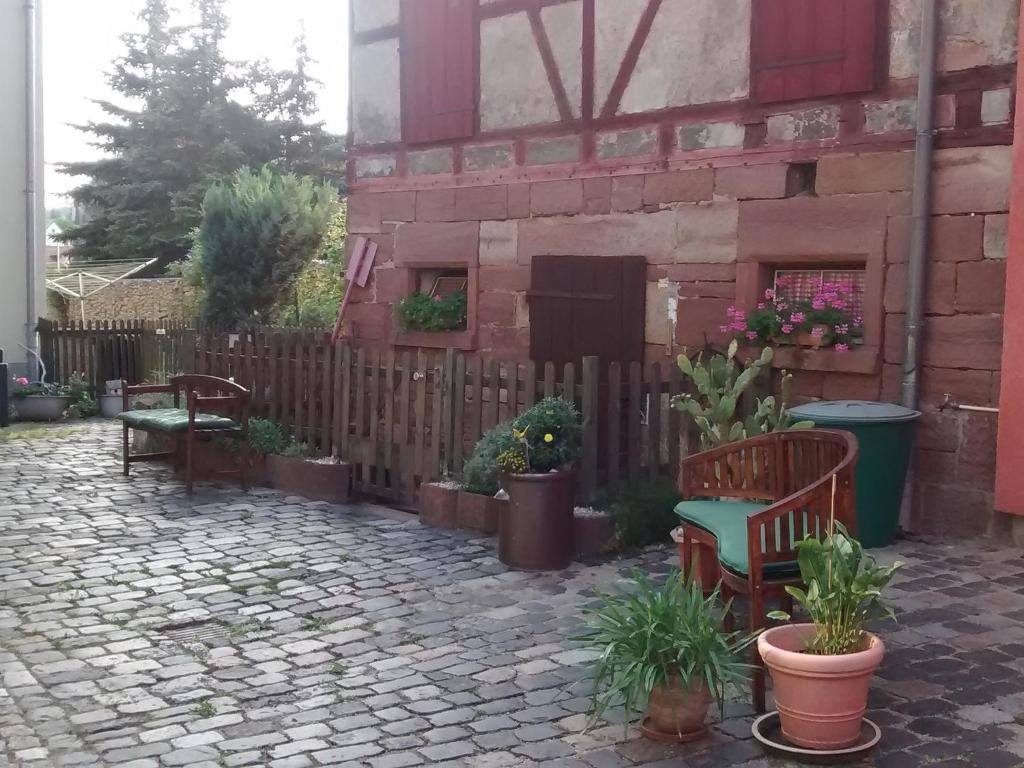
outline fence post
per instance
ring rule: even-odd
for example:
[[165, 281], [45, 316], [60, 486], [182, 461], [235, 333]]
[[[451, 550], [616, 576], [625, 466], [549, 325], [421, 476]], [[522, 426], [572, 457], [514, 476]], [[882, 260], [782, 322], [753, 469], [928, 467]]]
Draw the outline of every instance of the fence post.
[[583, 435], [581, 473], [581, 497], [586, 504], [592, 502], [597, 480], [599, 413], [599, 357], [587, 356], [582, 359], [582, 386], [581, 409]]
[[8, 365], [4, 360], [4, 352], [0, 348], [0, 428], [5, 428], [9, 426], [9, 401], [8, 388], [10, 379]]

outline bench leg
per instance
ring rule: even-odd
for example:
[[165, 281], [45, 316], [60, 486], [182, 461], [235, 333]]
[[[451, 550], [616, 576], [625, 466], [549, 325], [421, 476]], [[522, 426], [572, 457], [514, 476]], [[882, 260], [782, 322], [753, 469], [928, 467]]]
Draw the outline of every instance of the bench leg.
[[123, 437], [122, 441], [123, 455], [123, 475], [127, 477], [129, 474], [129, 427], [127, 424], [123, 424]]
[[185, 469], [186, 481], [186, 489], [189, 496], [193, 496], [193, 441], [191, 433], [186, 441], [186, 465]]
[[250, 458], [249, 453], [249, 442], [247, 438], [242, 440], [242, 444], [240, 474], [240, 483], [242, 490], [248, 490], [248, 478], [249, 462]]

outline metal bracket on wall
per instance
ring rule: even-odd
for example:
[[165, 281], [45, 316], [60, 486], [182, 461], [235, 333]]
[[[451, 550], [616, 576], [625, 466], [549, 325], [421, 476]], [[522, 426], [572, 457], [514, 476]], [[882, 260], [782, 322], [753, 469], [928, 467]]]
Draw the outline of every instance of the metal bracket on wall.
[[966, 405], [960, 404], [951, 394], [946, 393], [943, 402], [939, 407], [939, 411], [954, 410], [969, 412], [990, 413], [999, 414], [999, 408], [995, 407]]

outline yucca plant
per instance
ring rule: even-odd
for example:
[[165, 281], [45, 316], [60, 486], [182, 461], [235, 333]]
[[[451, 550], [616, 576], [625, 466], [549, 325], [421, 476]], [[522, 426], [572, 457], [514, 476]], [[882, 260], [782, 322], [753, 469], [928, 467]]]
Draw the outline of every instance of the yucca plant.
[[724, 707], [727, 687], [741, 683], [750, 667], [740, 659], [757, 636], [723, 632], [723, 622], [730, 606], [721, 602], [719, 589], [706, 598], [700, 586], [674, 570], [662, 585], [655, 585], [643, 574], [634, 571], [635, 589], [612, 595], [599, 594], [602, 606], [589, 610], [588, 630], [576, 639], [600, 654], [594, 663], [591, 726], [611, 708], [622, 706], [626, 715], [626, 727], [640, 718], [646, 709], [653, 690], [679, 682], [685, 690], [703, 681], [720, 710]]
[[[870, 620], [887, 617], [895, 618], [892, 609], [883, 602], [881, 592], [889, 583], [894, 573], [902, 564], [898, 562], [888, 567], [879, 566], [842, 524], [836, 521], [834, 532], [821, 540], [809, 537], [797, 543], [799, 568], [806, 589], [790, 586], [785, 589], [807, 612], [815, 627], [815, 635], [808, 643], [806, 652], [818, 655], [845, 655], [863, 650], [867, 640], [865, 626]], [[769, 618], [788, 622], [791, 616], [779, 610], [768, 614]]]

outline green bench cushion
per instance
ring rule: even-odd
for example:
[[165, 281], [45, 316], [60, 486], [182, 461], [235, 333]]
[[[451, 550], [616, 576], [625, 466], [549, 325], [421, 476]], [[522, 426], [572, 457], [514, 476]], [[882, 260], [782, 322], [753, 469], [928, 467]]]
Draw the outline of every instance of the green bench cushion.
[[[718, 543], [718, 555], [720, 563], [734, 573], [741, 575], [749, 575], [747, 532], [747, 521], [749, 517], [765, 510], [768, 506], [755, 502], [700, 499], [680, 502], [675, 509], [677, 516], [687, 523], [699, 527], [715, 536]], [[773, 563], [765, 566], [766, 575], [779, 576], [799, 572], [798, 563], [793, 562]]]
[[[121, 413], [119, 417], [124, 423], [133, 428], [160, 431], [170, 433], [180, 433], [188, 430], [189, 422], [189, 415], [186, 409], [169, 409], [133, 410]], [[229, 430], [238, 428], [238, 424], [229, 418], [213, 414], [197, 413], [195, 420], [196, 430]]]

